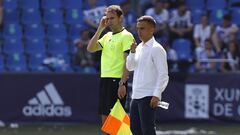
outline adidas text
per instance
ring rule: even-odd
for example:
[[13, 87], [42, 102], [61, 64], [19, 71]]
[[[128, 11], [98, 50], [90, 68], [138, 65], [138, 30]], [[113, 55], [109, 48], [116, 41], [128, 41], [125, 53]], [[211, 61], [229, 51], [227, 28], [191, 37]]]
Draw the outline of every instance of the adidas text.
[[59, 105], [28, 105], [24, 107], [23, 110], [22, 109], [24, 115], [29, 117], [34, 116], [39, 116], [56, 117], [69, 117], [73, 114], [72, 113], [71, 107], [67, 106]]

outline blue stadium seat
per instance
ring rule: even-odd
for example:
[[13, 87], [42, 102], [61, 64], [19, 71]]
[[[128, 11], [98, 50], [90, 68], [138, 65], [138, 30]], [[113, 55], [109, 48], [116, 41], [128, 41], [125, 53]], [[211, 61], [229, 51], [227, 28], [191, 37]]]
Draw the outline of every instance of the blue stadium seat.
[[47, 52], [52, 56], [61, 56], [65, 55], [69, 52], [68, 49], [68, 45], [65, 40], [61, 39], [50, 39], [48, 42]]
[[50, 70], [45, 66], [44, 66], [43, 62], [46, 57], [46, 56], [45, 54], [37, 53], [39, 54], [35, 54], [29, 55], [28, 62], [29, 60], [28, 65], [28, 66], [31, 72], [49, 72]]
[[192, 49], [191, 51], [192, 44], [190, 40], [181, 38], [179, 39], [177, 39], [173, 41], [172, 47], [175, 51], [176, 50], [178, 57], [179, 60], [187, 60], [192, 59]]
[[208, 10], [225, 9], [227, 6], [227, 2], [224, 0], [207, 0], [206, 6]]
[[81, 9], [82, 9], [82, 4], [83, 6], [82, 2], [83, 4], [82, 0], [63, 0], [63, 8], [65, 9], [69, 9], [73, 8], [76, 9], [74, 8]]
[[0, 72], [4, 72], [5, 71], [5, 67], [4, 58], [1, 54], [0, 57]]
[[240, 16], [240, 9], [236, 8], [235, 8], [233, 9], [232, 9], [231, 13], [232, 19], [232, 23], [234, 23], [238, 25], [240, 25], [240, 20], [239, 22]]
[[107, 4], [110, 5], [119, 5], [127, 0], [107, 0]]
[[186, 3], [188, 7], [192, 10], [197, 10], [195, 9], [199, 10], [203, 10], [205, 6], [205, 0], [186, 0]]
[[34, 39], [30, 39], [26, 40], [25, 46], [25, 50], [27, 54], [31, 55], [38, 54], [42, 54], [46, 53], [46, 49], [44, 40], [42, 38], [38, 39], [39, 38], [32, 38]]
[[52, 24], [54, 25], [49, 25], [47, 29], [47, 37], [48, 39], [57, 38], [66, 39], [67, 37], [67, 33], [66, 28], [64, 24]]
[[3, 46], [3, 50], [4, 54], [10, 55], [16, 53], [24, 53], [24, 48], [21, 40], [17, 39], [13, 39], [15, 38], [12, 39], [4, 40]]
[[4, 7], [3, 15], [4, 17], [3, 22], [4, 24], [13, 23], [19, 23], [19, 13], [17, 9], [5, 9]]
[[3, 5], [4, 9], [8, 10], [11, 9], [16, 9], [18, 6], [18, 2], [17, 4], [18, 0], [3, 0]]
[[71, 66], [69, 62], [68, 63], [69, 59], [68, 61], [69, 58], [67, 57], [62, 60], [64, 60], [64, 64], [61, 66], [56, 66], [54, 69], [55, 72], [74, 72], [74, 71]]
[[20, 9], [28, 9], [32, 8], [33, 9], [39, 9], [39, 0], [19, 0], [20, 4], [19, 3]]
[[26, 39], [30, 39], [34, 38], [43, 39], [45, 38], [45, 32], [44, 27], [40, 24], [33, 24], [25, 26], [24, 31], [25, 29], [25, 34], [24, 34]]
[[15, 54], [14, 54], [7, 56], [6, 61], [6, 67], [8, 71], [21, 72], [26, 72], [28, 71], [27, 67], [26, 58], [23, 54], [19, 54], [17, 53]]
[[90, 66], [86, 67], [83, 68], [83, 73], [94, 74], [98, 73], [97, 72], [95, 68], [96, 67]]
[[83, 22], [83, 14], [82, 10], [78, 9], [66, 9], [66, 13], [65, 20], [66, 24], [70, 25], [77, 24], [81, 24], [82, 26]]
[[22, 24], [27, 25], [31, 24], [42, 23], [41, 14], [39, 10], [37, 9], [29, 8], [31, 9], [23, 9], [22, 11], [22, 15], [21, 20]]
[[218, 9], [217, 10], [213, 10], [210, 12], [209, 21], [211, 23], [215, 24], [216, 25], [220, 25], [222, 23], [222, 19], [224, 15], [228, 13], [226, 10]]
[[[107, 1], [105, 0], [97, 0], [96, 3], [97, 6], [107, 6]], [[84, 6], [83, 4], [84, 9], [90, 9], [90, 5], [88, 1], [89, 0], [87, 0], [83, 2]]]
[[55, 9], [60, 8], [62, 7], [61, 2], [61, 0], [42, 0], [41, 3], [42, 8], [44, 9], [57, 8]]
[[3, 38], [6, 40], [12, 38], [16, 38], [21, 39], [22, 37], [22, 28], [19, 24], [13, 23], [9, 23], [11, 24], [6, 24], [3, 29]]
[[199, 24], [201, 21], [202, 14], [203, 15], [207, 13], [205, 12], [204, 11], [199, 9], [196, 9], [191, 11], [192, 15], [191, 13], [192, 17], [192, 20], [193, 24]]
[[64, 62], [65, 63], [61, 65], [63, 66], [58, 66], [55, 68], [55, 72], [71, 72], [75, 71], [72, 69], [70, 61], [71, 57], [68, 55], [61, 55], [63, 56], [58, 56], [58, 58], [62, 59]]
[[51, 9], [45, 9], [43, 12], [43, 17], [44, 23], [48, 25], [50, 24], [54, 24], [63, 23], [63, 16], [61, 11], [62, 10], [53, 8]]
[[84, 28], [84, 25], [78, 24], [74, 25], [71, 25], [69, 28], [69, 32], [68, 36], [69, 34], [69, 39], [72, 41], [76, 40], [74, 39], [79, 39], [80, 33]]
[[229, 7], [231, 7], [231, 8], [236, 6], [236, 4], [240, 4], [240, 0], [229, 0], [228, 5], [229, 3]]
[[52, 71], [57, 72], [73, 72], [73, 70], [70, 63], [70, 59], [69, 55], [65, 54], [63, 55], [57, 55], [49, 57], [45, 59], [44, 58], [43, 64], [44, 62], [44, 65], [48, 66]]

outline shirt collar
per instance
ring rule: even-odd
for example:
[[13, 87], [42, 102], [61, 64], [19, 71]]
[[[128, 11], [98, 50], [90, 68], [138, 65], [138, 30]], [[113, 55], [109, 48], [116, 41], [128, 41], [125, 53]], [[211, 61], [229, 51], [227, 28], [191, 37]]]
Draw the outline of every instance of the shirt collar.
[[142, 41], [142, 45], [151, 46], [152, 46], [155, 40], [155, 38], [153, 36], [152, 38], [145, 43], [145, 45]]
[[124, 30], [126, 29], [123, 27], [122, 30], [121, 30], [117, 32], [111, 34], [114, 35], [119, 33], [123, 31]]

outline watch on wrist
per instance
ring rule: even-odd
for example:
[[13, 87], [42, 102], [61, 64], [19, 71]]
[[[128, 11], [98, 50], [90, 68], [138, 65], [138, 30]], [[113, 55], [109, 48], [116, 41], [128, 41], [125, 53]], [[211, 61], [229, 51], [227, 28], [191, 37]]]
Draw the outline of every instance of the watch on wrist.
[[122, 81], [119, 81], [119, 86], [127, 85], [126, 84], [126, 83]]

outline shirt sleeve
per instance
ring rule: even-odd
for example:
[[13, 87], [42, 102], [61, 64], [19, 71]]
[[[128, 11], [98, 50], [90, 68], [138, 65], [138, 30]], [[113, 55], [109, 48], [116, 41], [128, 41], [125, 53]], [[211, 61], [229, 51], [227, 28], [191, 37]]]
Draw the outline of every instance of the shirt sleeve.
[[130, 71], [133, 71], [135, 69], [136, 63], [135, 57], [136, 53], [137, 52], [133, 53], [129, 52], [131, 53], [127, 56], [126, 64], [126, 68]]
[[171, 13], [171, 17], [169, 21], [169, 25], [170, 27], [174, 27], [175, 24], [177, 19], [179, 18], [177, 17], [176, 13], [177, 15], [176, 10], [175, 10]]
[[192, 27], [193, 25], [191, 21], [191, 12], [189, 11], [187, 11], [187, 23], [188, 27]]
[[199, 24], [195, 25], [194, 30], [194, 38], [199, 38], [200, 37], [199, 32], [199, 25], [197, 25]]
[[123, 37], [123, 45], [122, 43], [123, 47], [123, 52], [128, 51], [126, 50], [130, 50], [130, 48], [133, 42], [134, 42], [134, 38], [132, 34], [129, 34]]
[[108, 33], [106, 34], [101, 38], [98, 40], [98, 42], [103, 49], [107, 38]]
[[161, 97], [162, 93], [165, 89], [167, 85], [169, 80], [168, 71], [167, 60], [166, 53], [164, 49], [160, 47], [157, 47], [153, 48], [153, 50], [152, 55], [154, 64], [156, 68], [158, 74], [157, 81], [156, 80], [157, 84], [156, 83], [154, 91], [153, 95], [157, 97], [161, 100]]

